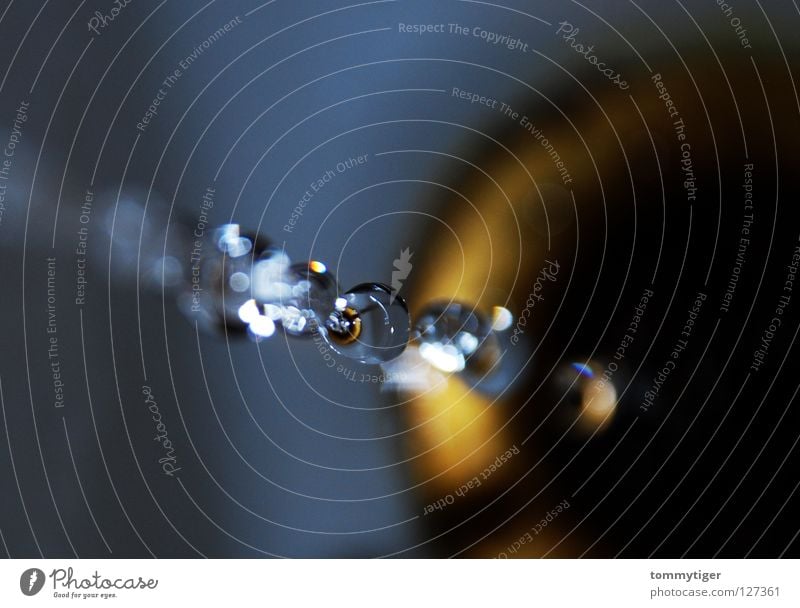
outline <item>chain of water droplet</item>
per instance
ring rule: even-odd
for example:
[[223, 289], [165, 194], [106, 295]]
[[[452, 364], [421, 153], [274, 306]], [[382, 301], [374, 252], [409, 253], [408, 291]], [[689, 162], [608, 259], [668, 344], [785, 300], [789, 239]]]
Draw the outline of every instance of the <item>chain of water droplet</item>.
[[475, 372], [488, 370], [500, 355], [495, 332], [510, 325], [510, 313], [491, 318], [469, 306], [455, 302], [431, 304], [424, 309], [413, 326], [404, 299], [382, 282], [364, 283], [347, 290], [341, 290], [336, 278], [323, 262], [315, 260], [293, 264], [284, 250], [269, 244], [267, 240], [243, 231], [238, 224], [226, 224], [210, 232], [201, 255], [193, 257], [189, 270], [175, 268], [174, 260], [161, 258], [163, 269], [168, 265], [181, 275], [179, 279], [170, 278], [168, 282], [177, 285], [179, 307], [202, 328], [246, 335], [257, 341], [268, 339], [280, 331], [292, 337], [321, 336], [335, 353], [366, 364], [386, 363], [399, 357], [411, 341], [417, 345], [419, 354], [437, 369], [446, 372]]
[[[152, 220], [136, 201], [127, 201], [116, 208], [106, 225], [113, 238], [114, 273], [175, 294], [180, 309], [203, 330], [245, 336], [260, 342], [281, 332], [292, 337], [320, 336], [336, 354], [367, 364], [381, 364], [390, 376], [409, 377], [409, 381], [388, 383], [398, 388], [420, 386], [427, 391], [437, 380], [417, 367], [420, 359], [439, 372], [455, 374], [486, 394], [503, 394], [528, 363], [522, 349], [515, 349], [511, 358], [508, 349], [501, 349], [500, 335], [514, 323], [512, 313], [503, 306], [494, 306], [489, 314], [469, 304], [455, 301], [433, 302], [423, 308], [412, 325], [404, 299], [382, 283], [364, 283], [342, 291], [333, 273], [319, 260], [293, 264], [286, 253], [262, 237], [242, 231], [238, 224], [226, 224], [213, 230], [189, 231], [184, 224], [167, 222], [157, 211]], [[560, 365], [555, 376], [561, 394], [574, 405], [599, 416], [616, 397], [612, 383], [599, 381], [601, 371], [596, 364], [567, 362]]]

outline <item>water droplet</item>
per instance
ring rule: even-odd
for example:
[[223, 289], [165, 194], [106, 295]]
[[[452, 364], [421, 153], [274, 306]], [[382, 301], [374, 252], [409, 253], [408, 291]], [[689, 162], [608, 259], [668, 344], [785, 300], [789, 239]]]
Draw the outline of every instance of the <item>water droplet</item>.
[[333, 350], [341, 355], [364, 363], [375, 364], [391, 360], [399, 356], [408, 344], [410, 323], [408, 311], [403, 299], [395, 295], [388, 286], [377, 283], [365, 283], [357, 286], [334, 301], [334, 307], [325, 321], [323, 335]]
[[226, 224], [221, 226], [214, 231], [214, 238], [217, 249], [228, 257], [233, 258], [241, 258], [252, 251], [254, 243], [252, 238], [246, 235], [241, 234], [239, 224]]
[[248, 329], [250, 335], [254, 337], [257, 341], [264, 338], [267, 338], [273, 335], [275, 331], [275, 324], [273, 320], [266, 316], [260, 315], [249, 324]]
[[314, 260], [292, 265], [285, 252], [276, 248], [268, 248], [261, 253], [252, 270], [251, 295], [261, 304], [266, 305], [267, 315], [279, 323], [290, 336], [310, 336], [316, 332], [320, 324], [334, 308], [334, 303], [339, 290], [335, 277], [322, 262]]
[[250, 286], [250, 275], [241, 271], [237, 271], [230, 276], [229, 285], [234, 291], [239, 293], [247, 291]]
[[272, 303], [279, 302], [290, 297], [292, 288], [289, 270], [291, 263], [287, 254], [281, 249], [270, 247], [264, 250], [254, 262], [251, 277], [251, 293], [256, 300], [263, 303]]
[[250, 299], [241, 306], [239, 310], [239, 317], [247, 326], [250, 337], [257, 341], [268, 338], [274, 334], [276, 328], [275, 321], [268, 313], [264, 305], [258, 305], [254, 299]]
[[262, 314], [257, 303], [256, 303], [254, 299], [250, 299], [241, 306], [239, 310], [239, 317], [244, 324], [249, 324], [257, 320], [258, 317]]
[[504, 331], [511, 327], [513, 323], [513, 315], [508, 309], [502, 306], [494, 306], [492, 310], [492, 329], [495, 331]]
[[339, 286], [336, 279], [323, 263], [313, 260], [306, 263], [293, 265], [289, 269], [287, 275], [291, 289], [280, 301], [282, 308], [281, 323], [285, 332], [295, 336], [309, 336], [317, 332], [320, 324], [334, 309], [334, 304], [339, 293]]
[[220, 329], [224, 327], [229, 330], [242, 331], [249, 325], [241, 318], [241, 311], [251, 298], [251, 287], [253, 272], [253, 259], [268, 249], [268, 243], [260, 237], [241, 232], [239, 224], [226, 224], [212, 231], [203, 243], [203, 249], [200, 258], [192, 261], [190, 272], [191, 280], [180, 300], [181, 307], [186, 313], [195, 318], [207, 329]]
[[561, 365], [555, 372], [554, 379], [555, 396], [556, 402], [560, 401], [565, 414], [565, 420], [571, 423], [576, 416], [580, 416], [580, 426], [591, 429], [604, 425], [611, 419], [616, 408], [617, 402], [617, 393], [614, 385], [611, 380], [604, 377], [602, 368], [596, 361], [587, 362], [573, 362]]
[[492, 319], [466, 305], [456, 302], [437, 302], [429, 305], [422, 311], [415, 326], [418, 335], [420, 355], [436, 368], [445, 372], [462, 372], [476, 377], [484, 375], [495, 365], [500, 355], [498, 340], [492, 329]]
[[239, 310], [239, 317], [247, 326], [250, 337], [257, 341], [267, 338], [273, 335], [276, 328], [275, 321], [267, 312], [264, 305], [259, 306], [254, 299], [250, 299], [243, 304]]
[[211, 287], [216, 289], [219, 307], [223, 313], [225, 322], [229, 327], [240, 323], [239, 310], [244, 303], [251, 298], [250, 287], [254, 255], [256, 257], [267, 244], [256, 236], [242, 233], [238, 224], [226, 224], [214, 231], [213, 235], [216, 248], [206, 261], [209, 278], [216, 284]]

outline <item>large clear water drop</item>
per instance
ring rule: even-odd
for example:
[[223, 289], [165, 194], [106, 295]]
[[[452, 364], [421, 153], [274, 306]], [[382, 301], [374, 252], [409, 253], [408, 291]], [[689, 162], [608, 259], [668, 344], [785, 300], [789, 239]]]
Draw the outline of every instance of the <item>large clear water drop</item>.
[[395, 359], [405, 350], [409, 338], [410, 322], [409, 315], [405, 302], [387, 286], [379, 283], [366, 283], [357, 286], [335, 300], [334, 308], [325, 320], [322, 334], [333, 350], [342, 356], [369, 364], [376, 364]]
[[415, 325], [420, 355], [436, 368], [445, 372], [459, 372], [476, 377], [487, 374], [497, 362], [500, 352], [497, 338], [493, 330], [493, 320], [474, 308], [458, 302], [435, 302], [425, 307], [419, 316]]

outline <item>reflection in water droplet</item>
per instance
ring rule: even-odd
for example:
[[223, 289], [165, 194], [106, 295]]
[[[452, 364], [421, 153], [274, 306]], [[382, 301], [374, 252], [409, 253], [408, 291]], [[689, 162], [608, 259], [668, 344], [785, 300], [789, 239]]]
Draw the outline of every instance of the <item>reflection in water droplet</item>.
[[326, 321], [326, 326], [330, 335], [330, 339], [342, 345], [346, 345], [351, 343], [358, 339], [361, 333], [361, 318], [358, 312], [353, 308], [345, 304], [337, 307], [329, 316]]
[[217, 247], [213, 254], [208, 256], [206, 263], [209, 278], [215, 283], [214, 287], [221, 301], [218, 306], [222, 309], [227, 326], [238, 325], [240, 308], [250, 297], [250, 279], [252, 271], [254, 250], [257, 256], [259, 244], [255, 236], [242, 234], [237, 224], [227, 224], [214, 231], [214, 237]]
[[213, 231], [202, 252], [202, 257], [192, 265], [191, 272], [192, 279], [180, 299], [181, 308], [190, 316], [198, 320], [205, 329], [215, 329], [244, 330], [248, 324], [242, 317], [242, 311], [248, 314], [248, 302], [251, 298], [251, 281], [253, 266], [253, 258], [267, 249], [267, 243], [256, 236], [241, 233], [239, 224], [226, 224]]
[[[280, 325], [287, 334], [295, 336], [310, 336], [316, 332], [320, 323], [334, 308], [338, 290], [338, 284], [333, 274], [328, 271], [324, 263], [316, 261], [291, 265], [289, 258], [284, 251], [276, 248], [265, 248], [259, 251], [249, 274], [231, 275], [230, 286], [233, 290], [255, 299], [267, 317]], [[222, 246], [232, 251], [243, 251], [247, 249], [247, 245], [235, 244], [239, 241], [235, 235], [223, 235]]]
[[399, 357], [381, 364], [381, 368], [385, 379], [381, 388], [382, 392], [401, 391], [409, 394], [430, 393], [439, 393], [446, 389], [449, 376], [430, 365], [419, 353], [418, 345], [411, 343]]
[[272, 336], [275, 331], [275, 322], [267, 313], [264, 306], [259, 306], [254, 299], [250, 299], [241, 306], [239, 310], [239, 319], [248, 326], [248, 332], [251, 337], [257, 341]]
[[231, 275], [229, 281], [229, 285], [234, 291], [239, 293], [244, 292], [248, 290], [250, 285], [250, 279], [249, 275], [241, 271], [237, 271]]
[[452, 344], [442, 344], [438, 343], [434, 344], [424, 342], [419, 345], [420, 355], [435, 367], [440, 370], [448, 373], [462, 371], [466, 365], [464, 356], [462, 352]]
[[285, 332], [295, 336], [309, 336], [316, 332], [320, 324], [333, 310], [339, 287], [336, 280], [323, 263], [316, 261], [292, 265], [282, 278], [286, 286], [279, 289], [281, 296], [275, 303], [281, 307], [281, 324]]
[[231, 258], [238, 258], [250, 253], [253, 247], [253, 241], [248, 237], [240, 234], [240, 226], [237, 224], [225, 224], [216, 229], [214, 233], [216, 245], [218, 250]]
[[462, 372], [474, 378], [484, 375], [497, 361], [500, 354], [497, 337], [492, 330], [492, 323], [486, 316], [461, 303], [455, 302], [439, 302], [426, 306], [415, 325], [418, 335], [420, 355], [436, 368], [445, 372]]
[[500, 306], [494, 306], [492, 310], [492, 329], [497, 332], [504, 331], [511, 327], [513, 320], [513, 315], [507, 308]]
[[580, 416], [579, 424], [585, 429], [592, 430], [602, 426], [609, 422], [615, 412], [617, 403], [617, 391], [612, 381], [603, 376], [601, 367], [597, 362], [591, 362], [573, 362], [561, 365], [555, 375], [556, 397], [565, 407], [566, 416], [571, 424], [575, 416]]
[[594, 378], [594, 373], [589, 365], [585, 363], [574, 362], [569, 365], [582, 376], [589, 378]]
[[250, 299], [241, 306], [239, 310], [239, 316], [243, 323], [249, 324], [255, 320], [260, 316], [259, 306], [254, 299]]
[[410, 322], [408, 312], [404, 300], [394, 295], [390, 288], [385, 285], [377, 283], [360, 284], [335, 300], [335, 307], [325, 321], [323, 335], [332, 349], [343, 356], [366, 363], [374, 364], [392, 360], [402, 353], [408, 342]]
[[275, 331], [275, 324], [273, 320], [266, 316], [260, 315], [248, 325], [248, 329], [251, 336], [255, 338], [257, 341], [261, 339], [267, 338], [273, 335]]
[[325, 264], [319, 261], [311, 261], [308, 263], [308, 267], [311, 272], [318, 274], [323, 274], [327, 272], [327, 268]]
[[257, 301], [267, 306], [267, 315], [280, 323], [286, 333], [293, 336], [309, 336], [315, 333], [322, 319], [326, 318], [333, 309], [339, 289], [336, 279], [323, 263], [314, 260], [301, 264], [290, 265], [288, 257], [284, 252], [272, 249], [266, 251], [256, 263], [253, 269], [252, 294]]
[[291, 297], [291, 282], [288, 275], [288, 271], [291, 263], [287, 254], [281, 249], [271, 247], [265, 249], [254, 262], [252, 271], [251, 288], [252, 295], [257, 301], [267, 304], [280, 302]]

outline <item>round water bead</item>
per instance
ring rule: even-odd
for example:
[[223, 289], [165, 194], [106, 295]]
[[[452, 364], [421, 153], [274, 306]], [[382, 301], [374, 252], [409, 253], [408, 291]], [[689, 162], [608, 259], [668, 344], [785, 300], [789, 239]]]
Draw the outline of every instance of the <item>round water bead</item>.
[[337, 282], [333, 274], [329, 272], [324, 264], [318, 261], [311, 261], [306, 263], [296, 264], [290, 267], [288, 275], [291, 282], [291, 296], [282, 301], [283, 308], [281, 322], [285, 331], [291, 335], [299, 336], [315, 334], [321, 322], [325, 320], [334, 309], [339, 290]]
[[291, 287], [292, 282], [289, 277], [289, 270], [291, 263], [288, 255], [281, 249], [274, 247], [268, 247], [263, 250], [254, 262], [251, 280], [251, 294], [259, 303], [272, 304], [279, 303], [284, 299], [290, 298], [292, 294]]
[[481, 376], [487, 373], [497, 362], [500, 356], [499, 342], [493, 330], [493, 320], [469, 306], [458, 302], [435, 302], [427, 306], [421, 313], [415, 326], [419, 343], [419, 354], [436, 368], [445, 372], [463, 372], [469, 375]]
[[405, 302], [387, 286], [379, 283], [366, 283], [357, 286], [335, 300], [335, 306], [325, 321], [323, 335], [333, 350], [341, 355], [364, 363], [375, 364], [391, 360], [402, 354], [408, 342], [410, 325], [409, 315]]
[[258, 236], [242, 233], [238, 224], [226, 224], [211, 232], [203, 243], [203, 249], [199, 257], [192, 251], [191, 270], [191, 280], [187, 292], [181, 299], [181, 305], [185, 312], [196, 318], [207, 328], [237, 330], [244, 330], [248, 324], [240, 316], [240, 309], [251, 297], [253, 259], [267, 249], [267, 242]]
[[253, 268], [253, 296], [261, 304], [265, 304], [269, 315], [279, 322], [287, 333], [294, 336], [309, 336], [316, 332], [320, 323], [334, 310], [334, 303], [338, 294], [338, 285], [333, 275], [322, 262], [314, 261], [291, 265], [283, 252], [271, 250]]
[[268, 338], [274, 334], [276, 327], [275, 321], [265, 308], [265, 305], [259, 305], [254, 299], [250, 299], [241, 306], [238, 312], [240, 320], [247, 325], [248, 333], [253, 340], [258, 341]]
[[617, 394], [616, 389], [612, 381], [603, 375], [603, 370], [599, 363], [592, 361], [588, 362], [571, 362], [560, 365], [554, 376], [554, 397], [561, 402], [565, 418], [571, 423], [575, 417], [580, 416], [580, 426], [590, 429], [600, 427], [609, 421], [615, 412], [617, 401]]

